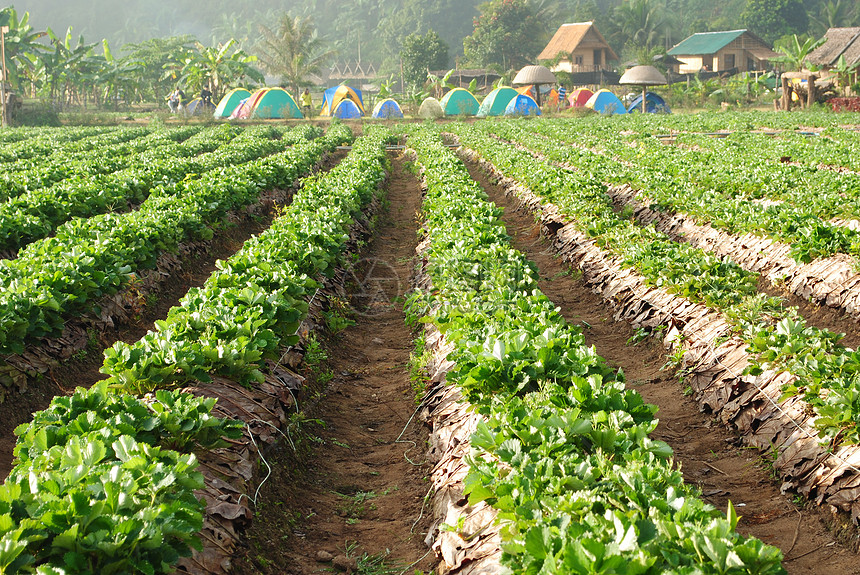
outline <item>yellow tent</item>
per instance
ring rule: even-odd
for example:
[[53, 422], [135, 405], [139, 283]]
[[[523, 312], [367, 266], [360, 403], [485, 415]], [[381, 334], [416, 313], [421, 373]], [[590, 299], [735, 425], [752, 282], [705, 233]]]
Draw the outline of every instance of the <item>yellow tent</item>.
[[324, 93], [322, 105], [321, 116], [332, 116], [340, 103], [344, 100], [350, 100], [357, 106], [362, 116], [366, 114], [360, 91], [354, 89], [345, 85], [341, 85], [336, 87], [327, 89]]

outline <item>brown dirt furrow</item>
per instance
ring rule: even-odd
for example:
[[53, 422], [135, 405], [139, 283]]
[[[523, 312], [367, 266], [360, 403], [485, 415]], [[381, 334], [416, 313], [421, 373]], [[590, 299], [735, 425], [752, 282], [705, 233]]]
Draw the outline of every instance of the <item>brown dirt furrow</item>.
[[426, 506], [429, 466], [425, 461], [427, 432], [414, 414], [416, 406], [407, 366], [412, 348], [412, 334], [405, 324], [402, 296], [409, 285], [416, 238], [415, 216], [420, 206], [421, 192], [416, 177], [405, 170], [402, 158], [396, 158], [388, 187], [389, 209], [380, 219], [373, 238], [347, 272], [345, 305], [349, 304], [354, 325], [324, 339], [329, 358], [321, 368], [323, 379], [332, 378], [305, 416], [323, 423], [322, 427], [309, 424], [296, 453], [286, 446], [271, 455], [274, 473], [263, 486], [255, 511], [260, 518], [248, 531], [248, 548], [234, 563], [236, 573], [304, 574], [336, 569], [338, 564], [354, 569], [370, 563], [384, 563], [374, 573], [398, 573], [413, 564], [406, 572], [432, 568], [432, 559], [422, 541], [430, 521], [430, 510]]
[[634, 346], [633, 342], [637, 333], [626, 321], [616, 322], [613, 318], [616, 312], [600, 295], [592, 292], [579, 271], [564, 263], [549, 242], [541, 236], [540, 225], [530, 211], [520, 207], [520, 202], [510, 197], [473, 163], [468, 163], [472, 176], [480, 182], [495, 203], [505, 208], [504, 220], [516, 246], [539, 266], [542, 291], [560, 307], [567, 320], [581, 326], [586, 340], [612, 365], [623, 370], [630, 386], [635, 389], [649, 402], [658, 406], [660, 423], [652, 436], [670, 444], [687, 481], [700, 487], [703, 499], [723, 510], [730, 499], [742, 517], [738, 530], [781, 548], [786, 554], [785, 567], [791, 575], [824, 573], [855, 574], [860, 573], [856, 554], [840, 544], [824, 525], [825, 513], [813, 506], [799, 507], [782, 494], [770, 471], [770, 461], [755, 450], [738, 448], [739, 439], [711, 417], [701, 412], [692, 398], [685, 395], [685, 385], [669, 370], [663, 369], [667, 358], [660, 342], [651, 337]]

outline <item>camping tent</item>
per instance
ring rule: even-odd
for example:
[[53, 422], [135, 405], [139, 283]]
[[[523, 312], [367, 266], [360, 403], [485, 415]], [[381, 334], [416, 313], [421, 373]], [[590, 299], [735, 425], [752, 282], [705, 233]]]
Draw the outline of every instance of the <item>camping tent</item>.
[[587, 88], [578, 88], [572, 92], [568, 98], [571, 106], [576, 107], [584, 107], [589, 99], [593, 94], [594, 92]]
[[185, 115], [189, 116], [198, 115], [202, 114], [205, 111], [206, 107], [201, 98], [198, 97], [193, 99], [185, 105], [184, 110]]
[[534, 99], [529, 96], [523, 94], [519, 94], [509, 102], [505, 109], [505, 115], [528, 116], [533, 116], [541, 115], [541, 111]]
[[249, 117], [256, 119], [289, 118], [303, 118], [301, 111], [293, 98], [283, 88], [265, 88], [252, 95], [252, 110]]
[[229, 117], [231, 119], [246, 119], [249, 117], [251, 109], [251, 98], [250, 96], [240, 101]]
[[593, 94], [586, 103], [586, 107], [590, 108], [600, 113], [605, 115], [622, 114], [626, 114], [626, 109], [618, 97], [607, 89], [601, 89]]
[[214, 117], [219, 118], [225, 118], [229, 117], [240, 103], [251, 95], [249, 91], [243, 88], [236, 88], [227, 93], [221, 100], [217, 106], [214, 113]]
[[350, 99], [344, 99], [339, 101], [331, 115], [332, 118], [347, 119], [356, 119], [362, 117], [363, 113], [359, 108], [357, 104]]
[[465, 115], [472, 116], [476, 115], [480, 106], [477, 100], [468, 90], [461, 88], [455, 88], [445, 94], [440, 103], [445, 114], [450, 116], [457, 115]]
[[436, 98], [428, 97], [421, 104], [418, 114], [421, 119], [436, 119], [444, 116], [444, 112], [440, 103]]
[[351, 100], [360, 111], [362, 116], [366, 113], [363, 103], [361, 92], [345, 85], [341, 85], [325, 90], [322, 103], [321, 116], [332, 116], [339, 103], [344, 100]]
[[[553, 87], [542, 85], [540, 88], [542, 104], [554, 108], [558, 107], [558, 91]], [[517, 92], [530, 97], [536, 101], [535, 85], [528, 85], [517, 88]]]
[[[651, 92], [646, 92], [646, 113], [663, 113], [670, 114], [671, 110], [662, 97], [655, 93]], [[627, 108], [628, 113], [638, 112], [642, 112], [642, 96], [638, 95]]]
[[404, 116], [399, 104], [394, 99], [386, 99], [377, 103], [373, 110], [372, 115], [373, 118], [382, 119], [386, 119], [403, 118]]
[[481, 117], [488, 116], [496, 116], [504, 114], [507, 104], [518, 95], [517, 91], [509, 87], [499, 87], [490, 92], [484, 99], [478, 111], [477, 116]]

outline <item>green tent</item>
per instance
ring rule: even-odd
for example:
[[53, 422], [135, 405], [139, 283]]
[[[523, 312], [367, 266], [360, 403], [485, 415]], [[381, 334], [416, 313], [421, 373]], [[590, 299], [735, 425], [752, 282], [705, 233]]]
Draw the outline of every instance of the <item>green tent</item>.
[[483, 100], [477, 113], [479, 117], [503, 115], [509, 102], [519, 95], [517, 91], [509, 87], [499, 87], [490, 92]]
[[270, 88], [263, 91], [265, 92], [255, 99], [254, 107], [249, 118], [256, 119], [293, 118], [302, 119], [303, 115], [295, 101], [283, 88]]
[[440, 103], [445, 114], [451, 116], [462, 115], [473, 116], [477, 114], [479, 109], [479, 103], [475, 97], [467, 90], [462, 88], [455, 88], [445, 94]]
[[214, 117], [219, 118], [228, 118], [239, 104], [243, 100], [251, 96], [251, 93], [247, 90], [243, 88], [236, 88], [227, 93], [220, 101], [214, 113]]

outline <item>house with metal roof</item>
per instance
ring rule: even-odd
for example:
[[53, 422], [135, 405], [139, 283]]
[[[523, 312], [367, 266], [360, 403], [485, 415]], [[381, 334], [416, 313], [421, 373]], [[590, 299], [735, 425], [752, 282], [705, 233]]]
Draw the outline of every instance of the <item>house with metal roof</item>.
[[807, 61], [823, 69], [828, 70], [836, 65], [840, 58], [844, 56], [846, 64], [850, 66], [860, 62], [860, 27], [829, 28], [824, 37], [825, 42], [807, 55]]
[[771, 67], [769, 62], [770, 58], [778, 56], [762, 39], [745, 29], [740, 30], [700, 33], [694, 34], [673, 47], [667, 54], [681, 60], [680, 73], [694, 73], [701, 70], [719, 72], [725, 71], [742, 72], [767, 69]]
[[619, 59], [617, 55], [591, 21], [586, 22], [562, 24], [543, 50], [537, 57], [538, 61], [549, 61], [559, 59], [558, 63], [549, 68], [554, 72], [564, 71], [570, 73], [594, 72], [611, 69], [608, 63]]

